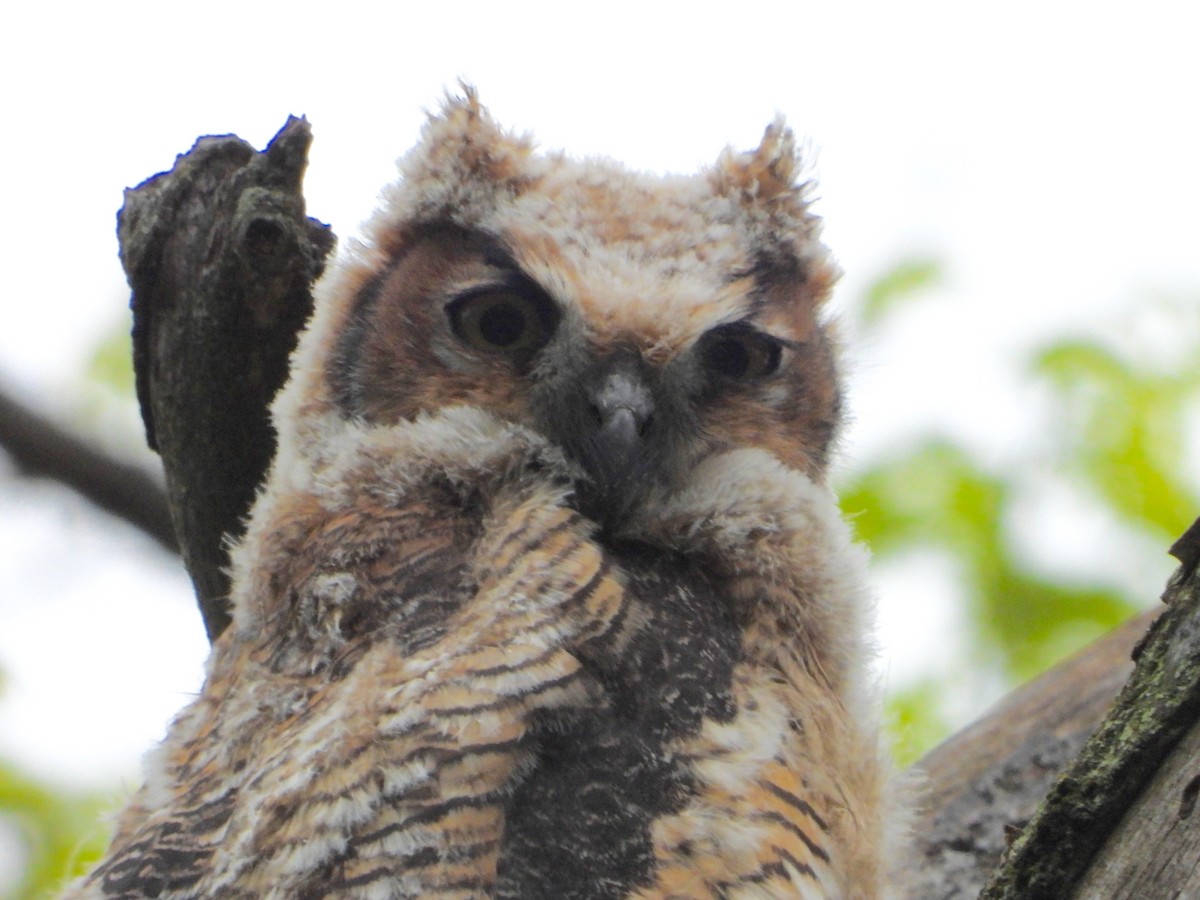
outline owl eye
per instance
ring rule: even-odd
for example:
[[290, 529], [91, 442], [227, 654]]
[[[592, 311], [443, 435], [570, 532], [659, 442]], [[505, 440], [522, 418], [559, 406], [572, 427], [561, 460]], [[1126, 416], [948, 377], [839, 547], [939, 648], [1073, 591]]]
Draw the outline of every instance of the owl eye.
[[520, 356], [534, 352], [547, 342], [553, 330], [556, 314], [548, 300], [507, 289], [487, 289], [460, 297], [449, 306], [448, 313], [453, 330], [462, 341], [473, 348], [484, 352], [512, 356]]
[[702, 352], [704, 363], [710, 372], [732, 381], [755, 381], [771, 376], [779, 369], [782, 357], [781, 345], [774, 339], [762, 333], [737, 326], [714, 330], [706, 341]]

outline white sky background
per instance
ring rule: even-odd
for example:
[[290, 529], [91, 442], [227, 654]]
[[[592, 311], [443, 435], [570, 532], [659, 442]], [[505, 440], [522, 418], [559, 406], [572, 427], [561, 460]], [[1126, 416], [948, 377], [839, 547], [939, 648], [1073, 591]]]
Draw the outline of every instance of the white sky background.
[[[113, 220], [124, 188], [168, 167], [200, 134], [234, 132], [261, 148], [291, 113], [308, 115], [316, 134], [306, 186], [310, 212], [346, 239], [368, 212], [445, 87], [467, 78], [502, 124], [533, 132], [543, 146], [617, 158], [638, 169], [689, 171], [714, 159], [725, 143], [751, 148], [778, 111], [814, 146], [826, 237], [847, 273], [837, 296], [841, 309], [893, 263], [913, 254], [935, 255], [948, 265], [945, 282], [928, 301], [853, 353], [851, 465], [936, 427], [961, 437], [999, 466], [1036, 438], [1036, 396], [1013, 372], [1034, 346], [1066, 331], [1168, 341], [1172, 330], [1156, 320], [1118, 317], [1137, 299], [1162, 295], [1200, 304], [1200, 14], [1191, 3], [937, 2], [713, 3], [499, 3], [290, 5], [266, 12], [251, 2], [192, 4], [180, 15], [158, 3], [19, 4], [5, 14], [0, 46], [4, 94], [0, 234], [6, 266], [0, 335], [0, 381], [54, 414], [78, 416], [81, 367], [98, 341], [121, 323], [128, 294], [118, 262]], [[67, 493], [18, 479], [0, 456], [0, 667], [8, 677], [0, 704], [0, 752], [48, 775], [87, 784], [136, 777], [138, 757], [198, 685], [207, 645], [180, 564]], [[961, 662], [940, 568], [926, 563], [901, 571], [880, 587], [886, 664], [894, 681]], [[1171, 568], [1160, 547], [1113, 547], [1107, 524], [1069, 500], [1029, 514], [1047, 565], [1113, 566], [1112, 577], [1152, 599]], [[126, 446], [141, 440], [133, 413], [119, 419]]]

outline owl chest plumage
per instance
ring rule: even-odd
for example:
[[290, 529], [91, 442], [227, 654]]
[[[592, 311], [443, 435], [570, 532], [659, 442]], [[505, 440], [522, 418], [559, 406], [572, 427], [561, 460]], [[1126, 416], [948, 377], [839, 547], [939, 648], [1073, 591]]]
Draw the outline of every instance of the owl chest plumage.
[[[173, 889], [169, 896], [390, 897], [527, 897], [724, 896], [734, 886], [807, 879], [818, 885], [828, 825], [800, 796], [788, 772], [785, 734], [727, 740], [740, 716], [754, 727], [786, 728], [786, 710], [756, 707], [783, 703], [782, 674], [747, 660], [736, 598], [685, 554], [631, 541], [605, 545], [558, 491], [522, 486], [485, 502], [439, 486], [390, 506], [370, 490], [346, 492], [333, 508], [314, 497], [291, 497], [271, 514], [276, 525], [257, 550], [292, 563], [260, 574], [277, 608], [262, 609], [263, 631], [223, 638], [203, 698], [185, 712], [162, 752], [169, 803], [125, 817], [124, 848], [93, 877], [106, 896], [152, 897], [155, 884]], [[744, 840], [731, 842], [710, 821], [749, 803], [756, 808]], [[673, 886], [691, 857], [710, 863], [711, 876], [687, 865], [690, 883]]]

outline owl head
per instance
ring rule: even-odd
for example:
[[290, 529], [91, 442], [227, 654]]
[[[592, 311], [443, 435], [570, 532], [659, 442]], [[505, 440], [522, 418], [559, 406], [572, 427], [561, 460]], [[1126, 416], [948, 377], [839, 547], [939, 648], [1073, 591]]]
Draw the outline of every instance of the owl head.
[[840, 418], [833, 346], [820, 310], [836, 275], [809, 207], [793, 134], [779, 119], [768, 127], [759, 148], [743, 154], [725, 150], [712, 167], [692, 176], [668, 177], [632, 172], [613, 162], [536, 153], [530, 139], [500, 129], [468, 88], [428, 121], [419, 144], [399, 162], [401, 173], [359, 243], [328, 273], [317, 293], [317, 311], [293, 363], [293, 381], [275, 406], [281, 451], [318, 472], [346, 430], [395, 425], [458, 407], [472, 408], [537, 435], [560, 450], [575, 476], [578, 507], [604, 527], [617, 530], [651, 497], [670, 494], [703, 459], [726, 450], [755, 447], [820, 482]]

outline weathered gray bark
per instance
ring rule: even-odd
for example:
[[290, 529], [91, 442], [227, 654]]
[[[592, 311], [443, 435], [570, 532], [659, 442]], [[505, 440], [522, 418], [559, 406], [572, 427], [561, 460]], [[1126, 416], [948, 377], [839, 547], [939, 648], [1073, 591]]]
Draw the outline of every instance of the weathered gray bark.
[[1005, 699], [993, 711], [928, 754], [916, 767], [927, 777], [924, 808], [916, 829], [919, 865], [906, 897], [1060, 900], [1067, 898], [1155, 898], [1200, 897], [1200, 815], [1192, 815], [1200, 785], [1200, 561], [1200, 520], [1171, 550], [1181, 562], [1163, 597], [1166, 605], [1143, 614]]
[[1171, 550], [1181, 564], [1163, 596], [1168, 606], [1134, 650], [1135, 670], [1094, 735], [1054, 785], [1032, 819], [1009, 848], [1002, 867], [981, 895], [982, 900], [1128, 896], [1133, 897], [1200, 897], [1200, 818], [1192, 818], [1200, 771], [1191, 750], [1200, 739], [1200, 519]]
[[[925, 809], [919, 822], [913, 898], [974, 898], [996, 869], [1007, 842], [1029, 821], [987, 890], [986, 897], [1171, 897], [1194, 887], [1200, 852], [1193, 810], [1200, 780], [1192, 761], [1200, 736], [1195, 726], [1200, 704], [1200, 625], [1195, 561], [1200, 555], [1200, 529], [1195, 528], [1173, 550], [1183, 563], [1167, 595], [1168, 606], [1142, 644], [1134, 679], [1121, 690], [1133, 667], [1128, 657], [1155, 615], [1136, 620], [1011, 696], [989, 715], [936, 749], [918, 764], [926, 778]], [[169, 172], [128, 193], [121, 221], [122, 255], [134, 293], [135, 360], [148, 437], [164, 458], [173, 517], [211, 638], [225, 626], [225, 542], [236, 534], [275, 448], [265, 406], [283, 379], [295, 334], [311, 308], [309, 288], [334, 240], [326, 228], [306, 218], [299, 186], [309, 139], [307, 125], [292, 119], [267, 150], [258, 155], [237, 138], [205, 138]], [[1119, 690], [1119, 703], [1104, 717]]]
[[1136, 618], [1057, 667], [1013, 692], [983, 717], [927, 754], [915, 767], [925, 786], [922, 811], [915, 829], [919, 864], [905, 895], [915, 900], [926, 898], [973, 898], [978, 896], [1012, 838], [1014, 828], [1028, 821], [1039, 801], [1093, 733], [1134, 667], [1130, 654], [1160, 610], [1154, 610]]
[[310, 289], [335, 241], [328, 227], [306, 217], [301, 185], [311, 138], [307, 122], [291, 118], [262, 154], [237, 137], [204, 137], [167, 172], [128, 191], [118, 219], [122, 261], [132, 290], [134, 357], [138, 391], [148, 442], [163, 458], [169, 503], [185, 564], [192, 579], [210, 640], [215, 639], [228, 622], [227, 539], [238, 534], [274, 451], [274, 436], [266, 408], [286, 377], [289, 354], [312, 306]]

